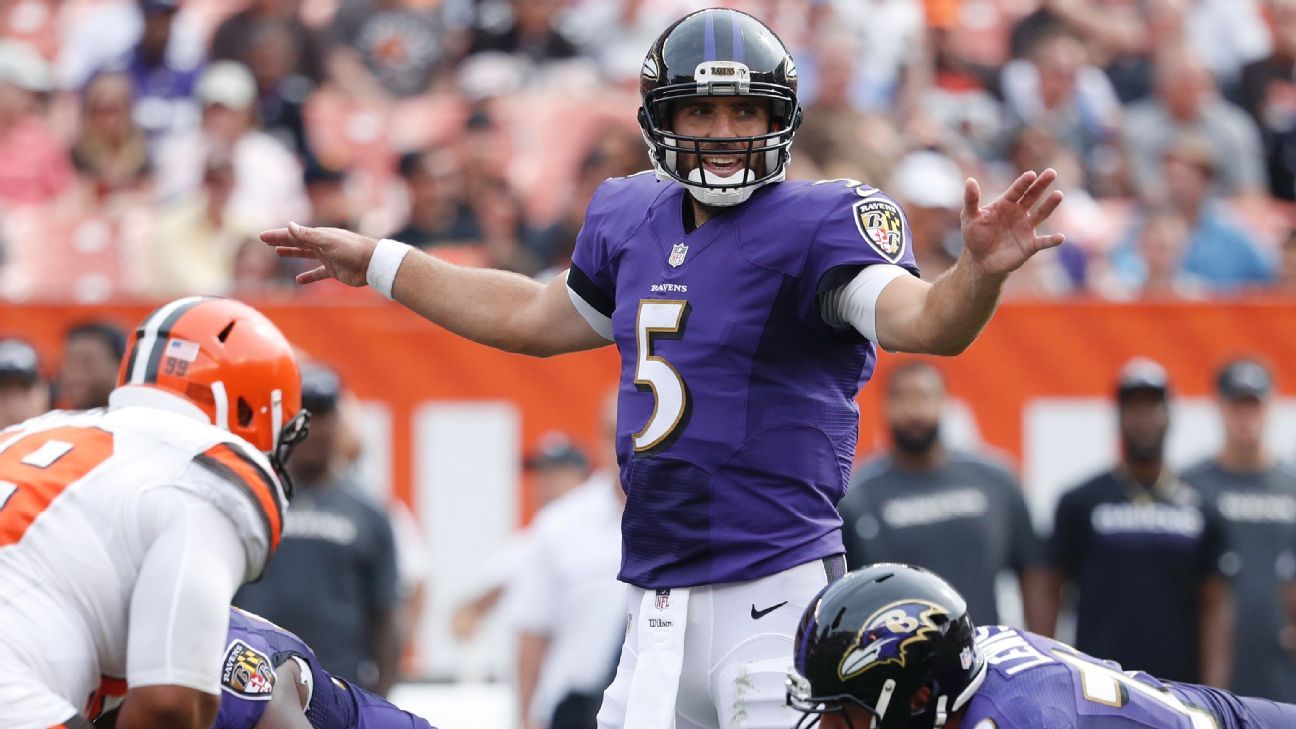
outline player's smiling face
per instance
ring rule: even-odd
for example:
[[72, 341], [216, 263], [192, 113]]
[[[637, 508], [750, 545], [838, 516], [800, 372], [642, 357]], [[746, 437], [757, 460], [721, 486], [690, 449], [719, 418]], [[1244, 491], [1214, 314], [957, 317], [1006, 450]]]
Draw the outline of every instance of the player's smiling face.
[[[681, 136], [714, 139], [718, 141], [700, 143], [701, 150], [733, 150], [733, 154], [703, 154], [701, 163], [704, 169], [719, 176], [728, 177], [743, 169], [747, 165], [746, 143], [734, 139], [770, 133], [769, 101], [760, 98], [739, 96], [721, 96], [686, 99], [676, 103], [671, 114], [671, 127], [673, 132]], [[677, 164], [678, 172], [686, 175], [698, 166], [697, 155], [681, 154]], [[764, 174], [764, 155], [753, 154], [751, 164], [754, 172], [758, 177]], [[757, 147], [763, 146], [764, 142], [757, 142]]]

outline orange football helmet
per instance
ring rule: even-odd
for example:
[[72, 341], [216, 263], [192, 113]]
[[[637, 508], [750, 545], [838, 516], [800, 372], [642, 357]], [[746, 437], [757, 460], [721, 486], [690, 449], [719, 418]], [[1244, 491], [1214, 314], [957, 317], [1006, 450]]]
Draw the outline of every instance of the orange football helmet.
[[301, 408], [301, 379], [294, 352], [285, 337], [266, 317], [248, 305], [232, 299], [209, 297], [188, 297], [169, 302], [148, 315], [131, 335], [118, 377], [118, 385], [148, 385], [179, 395], [200, 408], [213, 424], [234, 433], [268, 455], [282, 479], [282, 467], [295, 445], [307, 436], [310, 414]]

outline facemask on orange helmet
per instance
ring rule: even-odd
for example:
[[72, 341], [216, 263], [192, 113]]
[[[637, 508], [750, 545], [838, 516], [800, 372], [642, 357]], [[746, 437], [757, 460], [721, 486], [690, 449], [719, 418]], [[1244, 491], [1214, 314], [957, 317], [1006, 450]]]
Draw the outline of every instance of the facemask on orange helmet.
[[292, 484], [284, 467], [294, 447], [308, 435], [310, 414], [301, 407], [300, 373], [293, 350], [280, 331], [263, 315], [251, 307], [231, 299], [191, 296], [167, 303], [146, 317], [130, 337], [118, 378], [118, 386], [137, 385], [153, 387], [178, 395], [204, 411], [212, 424], [236, 434], [267, 455], [284, 485], [285, 493], [291, 497]]

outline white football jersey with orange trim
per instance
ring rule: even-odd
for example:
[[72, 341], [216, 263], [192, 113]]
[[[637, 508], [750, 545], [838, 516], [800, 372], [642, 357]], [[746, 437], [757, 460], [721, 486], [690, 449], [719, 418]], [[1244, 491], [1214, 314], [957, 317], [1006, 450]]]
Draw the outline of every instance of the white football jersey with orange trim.
[[[0, 669], [28, 668], [48, 674], [30, 677], [79, 707], [87, 706], [103, 678], [125, 678], [130, 603], [143, 559], [150, 545], [140, 508], [141, 495], [158, 488], [177, 488], [210, 502], [234, 523], [244, 549], [245, 580], [259, 576], [280, 538], [287, 499], [269, 461], [246, 442], [206, 422], [201, 412], [181, 399], [156, 390], [126, 387], [114, 392], [113, 406], [106, 410], [51, 413], [0, 432], [0, 660], [20, 662]], [[130, 405], [133, 396], [153, 406]]]

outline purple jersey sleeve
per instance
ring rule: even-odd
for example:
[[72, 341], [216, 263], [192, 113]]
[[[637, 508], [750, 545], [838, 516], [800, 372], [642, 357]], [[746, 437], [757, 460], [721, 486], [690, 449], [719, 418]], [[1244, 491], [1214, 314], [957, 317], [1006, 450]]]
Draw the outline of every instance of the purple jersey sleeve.
[[866, 186], [850, 186], [840, 181], [825, 181], [812, 187], [829, 186], [830, 195], [823, 210], [823, 216], [811, 241], [801, 279], [801, 310], [814, 321], [818, 321], [818, 296], [850, 281], [862, 268], [875, 264], [892, 264], [901, 266], [917, 276], [919, 272], [912, 249], [912, 234], [901, 206], [879, 190]]
[[271, 657], [273, 651], [263, 637], [254, 632], [238, 629], [232, 625], [228, 637], [227, 647], [222, 657], [220, 683], [222, 692], [219, 713], [213, 729], [252, 729], [258, 723], [265, 711], [271, 697], [276, 679]]
[[[606, 180], [597, 188], [588, 207], [583, 225], [577, 237], [568, 278], [569, 289], [588, 309], [581, 312], [588, 319], [602, 317], [610, 320], [615, 307], [616, 293], [615, 250], [645, 222], [645, 216], [626, 216], [627, 212], [635, 208], [634, 201], [644, 199], [643, 192], [646, 183], [651, 184], [654, 178], [641, 174]], [[656, 194], [666, 190], [668, 186], [657, 186]]]

